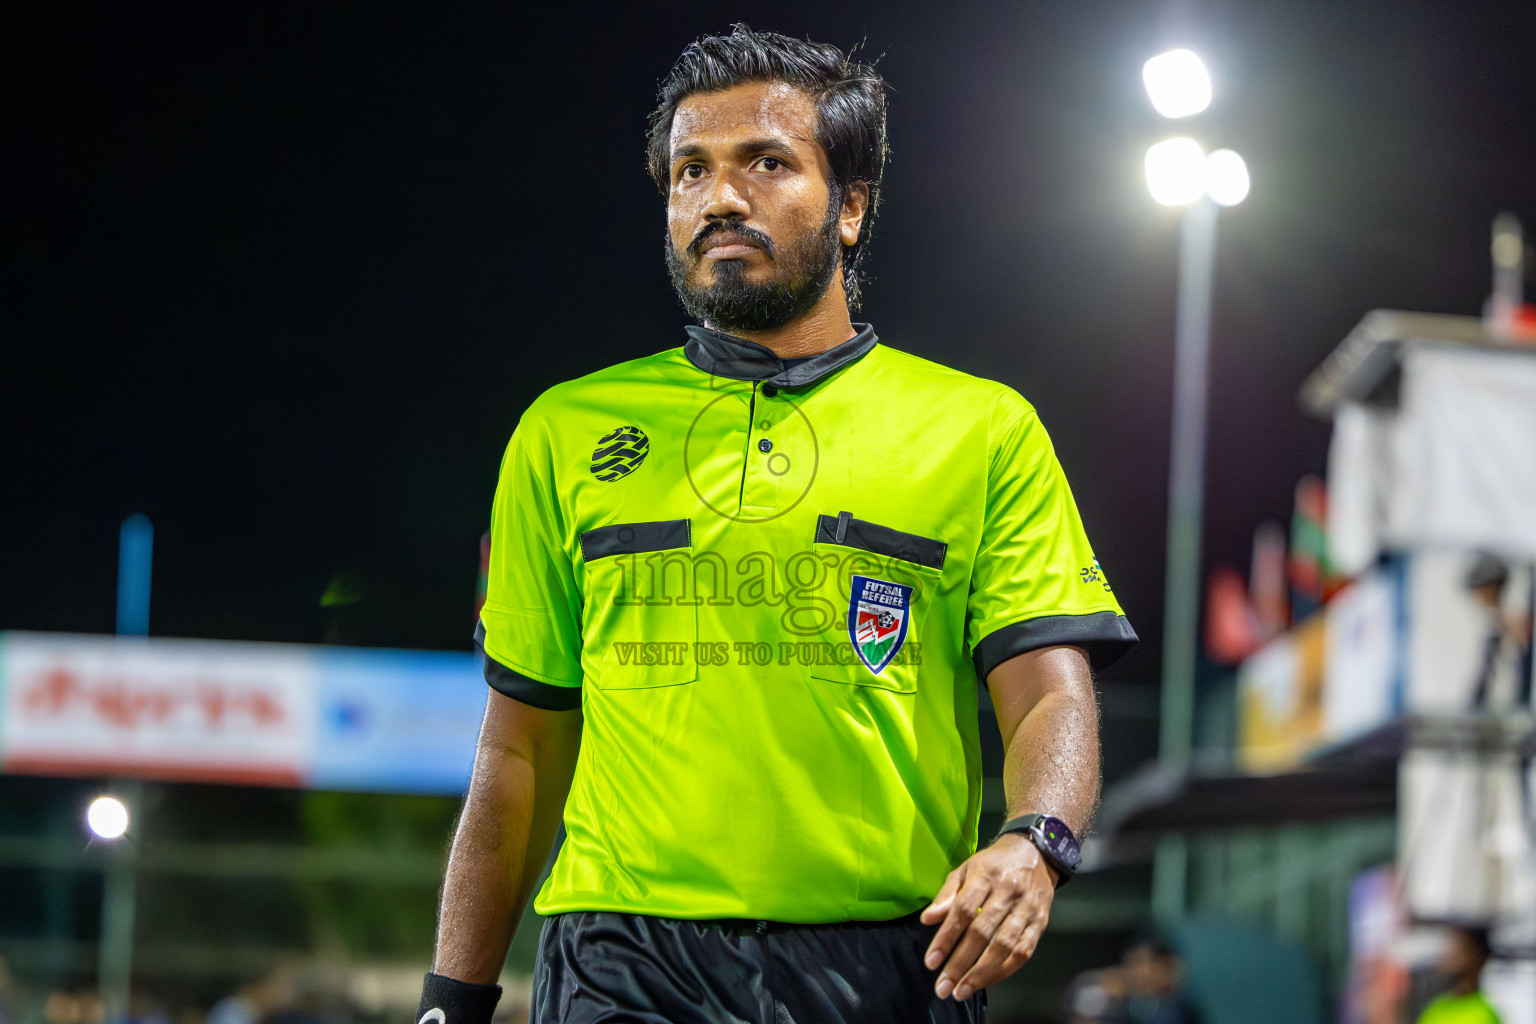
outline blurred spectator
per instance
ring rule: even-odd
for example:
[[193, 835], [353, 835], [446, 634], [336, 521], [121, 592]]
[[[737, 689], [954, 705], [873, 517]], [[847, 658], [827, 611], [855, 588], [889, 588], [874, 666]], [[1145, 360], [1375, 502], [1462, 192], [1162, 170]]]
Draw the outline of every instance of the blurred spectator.
[[1068, 1018], [1071, 1024], [1200, 1024], [1200, 1017], [1183, 995], [1184, 964], [1177, 952], [1159, 936], [1149, 933], [1137, 937], [1127, 949], [1119, 966], [1082, 974], [1070, 987], [1068, 997]]
[[1433, 1000], [1418, 1018], [1418, 1024], [1500, 1024], [1499, 1018], [1480, 991], [1481, 974], [1490, 954], [1488, 932], [1486, 928], [1456, 927], [1451, 930], [1448, 944], [1439, 969], [1450, 981], [1450, 990]]
[[55, 990], [47, 996], [44, 1007], [44, 1019], [50, 1024], [101, 1024], [102, 1008], [99, 994], [89, 989], [83, 989], [75, 993]]
[[141, 992], [136, 991], [131, 995], [128, 1024], [172, 1024], [163, 1005], [153, 998]]
[[331, 968], [308, 969], [300, 979], [287, 972], [276, 974], [283, 1000], [263, 1014], [258, 1024], [348, 1024], [358, 1019], [357, 1009], [348, 997], [348, 972], [331, 964]]
[[296, 997], [296, 986], [292, 971], [285, 967], [277, 967], [260, 979], [240, 987], [236, 992], [214, 1004], [207, 1013], [206, 1024], [257, 1024], [264, 1019], [281, 1013], [292, 1006]]
[[1514, 701], [1517, 706], [1529, 703], [1531, 679], [1532, 617], [1530, 608], [1521, 608], [1512, 613], [1505, 611], [1504, 593], [1510, 577], [1509, 567], [1495, 555], [1481, 553], [1467, 573], [1466, 586], [1487, 617], [1488, 627], [1483, 656], [1474, 685], [1473, 705], [1480, 710], [1488, 705], [1491, 687], [1502, 663], [1509, 662], [1505, 670], [1512, 672], [1516, 682]]
[[1123, 1004], [1125, 995], [1122, 977], [1118, 968], [1108, 968], [1100, 970], [1088, 971], [1077, 976], [1069, 987], [1066, 999], [1067, 1020], [1072, 1024], [1107, 1024], [1118, 1019], [1116, 1015]]

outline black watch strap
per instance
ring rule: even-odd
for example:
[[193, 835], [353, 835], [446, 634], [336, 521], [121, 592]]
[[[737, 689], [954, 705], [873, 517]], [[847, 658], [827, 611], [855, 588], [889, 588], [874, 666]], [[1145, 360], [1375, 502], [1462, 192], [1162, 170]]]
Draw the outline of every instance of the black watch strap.
[[477, 984], [464, 982], [434, 973], [426, 973], [422, 995], [415, 1019], [418, 1024], [490, 1024], [502, 992], [502, 987], [494, 984]]
[[1019, 833], [1025, 835], [1037, 848], [1046, 862], [1057, 871], [1057, 888], [1065, 884], [1075, 875], [1081, 860], [1080, 848], [1076, 838], [1067, 825], [1058, 818], [1037, 813], [1020, 816], [1006, 821], [998, 833], [998, 838], [1008, 833]]

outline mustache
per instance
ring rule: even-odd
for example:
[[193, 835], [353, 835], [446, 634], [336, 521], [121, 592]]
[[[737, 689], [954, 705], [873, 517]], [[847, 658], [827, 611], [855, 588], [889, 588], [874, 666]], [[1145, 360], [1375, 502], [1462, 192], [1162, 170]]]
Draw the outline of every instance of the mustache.
[[728, 220], [713, 222], [705, 226], [688, 245], [687, 251], [695, 260], [700, 257], [702, 244], [712, 235], [725, 231], [729, 231], [752, 241], [761, 246], [770, 260], [774, 260], [775, 254], [772, 240], [764, 233], [736, 221]]

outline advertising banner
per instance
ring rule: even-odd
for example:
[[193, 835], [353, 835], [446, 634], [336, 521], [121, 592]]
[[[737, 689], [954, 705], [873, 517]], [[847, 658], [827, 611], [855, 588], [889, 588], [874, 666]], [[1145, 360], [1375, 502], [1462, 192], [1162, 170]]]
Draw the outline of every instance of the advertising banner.
[[134, 776], [189, 781], [380, 791], [458, 793], [466, 787], [486, 692], [475, 655], [465, 653], [364, 650], [296, 645], [27, 633], [0, 633], [0, 771], [25, 774]]

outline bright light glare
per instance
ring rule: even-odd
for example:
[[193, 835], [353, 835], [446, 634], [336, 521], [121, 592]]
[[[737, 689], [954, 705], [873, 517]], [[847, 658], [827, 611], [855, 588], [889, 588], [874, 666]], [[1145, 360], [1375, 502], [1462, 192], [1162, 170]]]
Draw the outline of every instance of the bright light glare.
[[1207, 168], [1205, 153], [1194, 140], [1182, 137], [1167, 140], [1152, 146], [1146, 154], [1145, 165], [1148, 188], [1157, 203], [1170, 206], [1187, 204], [1201, 197], [1205, 193]]
[[1229, 149], [1221, 149], [1211, 153], [1206, 159], [1206, 181], [1208, 194], [1213, 201], [1223, 206], [1235, 206], [1245, 199], [1250, 189], [1250, 178], [1245, 162], [1239, 154]]
[[129, 812], [124, 803], [116, 798], [109, 796], [99, 796], [89, 805], [86, 816], [88, 826], [97, 837], [109, 840], [118, 839], [126, 833], [129, 823]]
[[1207, 70], [1198, 56], [1189, 50], [1180, 49], [1163, 53], [1148, 60], [1143, 66], [1143, 79], [1154, 108], [1162, 115], [1169, 118], [1179, 118], [1199, 113], [1208, 107], [1212, 98], [1212, 86]]

